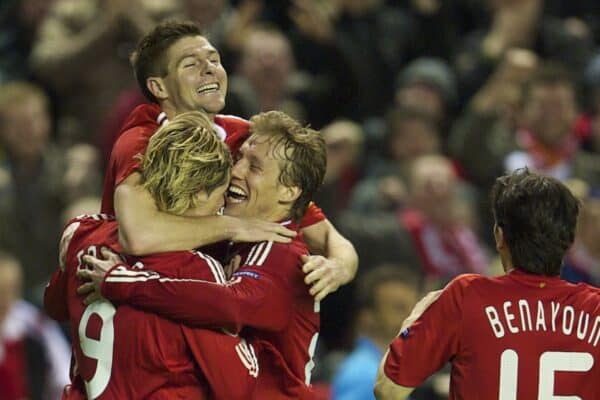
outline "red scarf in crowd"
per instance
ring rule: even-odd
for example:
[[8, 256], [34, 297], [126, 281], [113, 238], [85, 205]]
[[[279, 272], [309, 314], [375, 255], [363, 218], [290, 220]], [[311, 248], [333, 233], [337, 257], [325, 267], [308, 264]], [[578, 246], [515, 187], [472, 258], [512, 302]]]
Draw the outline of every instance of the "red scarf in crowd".
[[416, 210], [407, 209], [400, 212], [398, 216], [401, 223], [410, 234], [414, 245], [426, 274], [433, 276], [439, 276], [450, 278], [462, 273], [485, 273], [488, 265], [488, 258], [474, 233], [467, 227], [458, 225], [442, 229], [429, 222], [422, 213]]

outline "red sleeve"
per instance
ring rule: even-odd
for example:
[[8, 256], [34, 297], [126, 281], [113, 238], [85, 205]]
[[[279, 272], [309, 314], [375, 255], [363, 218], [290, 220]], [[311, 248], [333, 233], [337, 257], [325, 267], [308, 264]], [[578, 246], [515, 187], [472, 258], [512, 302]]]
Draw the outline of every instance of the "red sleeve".
[[183, 333], [189, 348], [194, 358], [202, 370], [203, 374], [207, 381], [212, 393], [212, 398], [226, 400], [247, 399], [253, 391], [259, 372], [257, 352], [253, 345], [240, 337], [205, 329], [191, 328], [183, 326]]
[[462, 275], [454, 280], [442, 291], [431, 293], [417, 304], [407, 321], [414, 320], [408, 327], [403, 326], [403, 330], [391, 343], [384, 368], [386, 376], [397, 384], [407, 387], [416, 387], [450, 360], [458, 351], [462, 326], [462, 304], [465, 290], [476, 275]]
[[132, 173], [139, 169], [140, 161], [138, 157], [144, 153], [147, 147], [149, 138], [155, 130], [145, 126], [135, 127], [123, 133], [119, 138], [113, 147], [111, 155], [110, 166], [112, 170], [114, 178], [114, 186], [115, 188], [126, 178]]
[[[244, 325], [267, 330], [282, 330], [287, 324], [294, 294], [292, 280], [302, 264], [299, 257], [289, 246], [268, 242], [265, 250], [261, 250], [266, 257], [256, 257], [237, 271], [231, 280], [224, 285], [196, 279], [171, 279], [153, 271], [135, 271], [135, 278], [131, 275], [132, 271], [127, 266], [121, 265], [114, 267], [105, 277], [102, 286], [102, 294], [109, 300], [134, 306], [191, 326], [227, 326], [239, 331]], [[260, 261], [260, 265], [251, 264]]]
[[326, 217], [321, 208], [317, 206], [314, 202], [310, 202], [310, 203], [302, 219], [299, 224], [300, 228], [305, 228], [307, 227], [323, 221], [327, 218]]
[[68, 320], [69, 316], [67, 300], [67, 274], [61, 270], [57, 269], [45, 289], [44, 296], [44, 309], [47, 315], [55, 320], [60, 322]]

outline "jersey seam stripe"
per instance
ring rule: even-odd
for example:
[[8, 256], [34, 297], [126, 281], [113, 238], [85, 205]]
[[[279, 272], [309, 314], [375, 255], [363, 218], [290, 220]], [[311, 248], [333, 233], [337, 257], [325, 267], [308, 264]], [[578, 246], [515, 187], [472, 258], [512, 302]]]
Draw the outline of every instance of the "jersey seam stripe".
[[272, 247], [273, 243], [273, 241], [269, 241], [266, 246], [265, 250], [263, 252], [262, 256], [258, 261], [256, 265], [258, 266], [262, 266], [262, 265], [266, 259]]
[[260, 256], [262, 252], [265, 245], [265, 242], [262, 242], [258, 245], [257, 250], [253, 257], [248, 263], [248, 265], [255, 265], [256, 261]]

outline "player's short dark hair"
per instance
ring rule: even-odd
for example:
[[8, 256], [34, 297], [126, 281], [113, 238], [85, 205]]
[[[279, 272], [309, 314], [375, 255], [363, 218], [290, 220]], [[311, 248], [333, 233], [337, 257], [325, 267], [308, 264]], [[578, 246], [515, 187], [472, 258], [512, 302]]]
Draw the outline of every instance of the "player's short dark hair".
[[359, 309], [373, 309], [375, 305], [376, 290], [382, 285], [389, 282], [394, 282], [401, 283], [419, 292], [422, 285], [422, 275], [410, 269], [406, 266], [402, 265], [383, 264], [372, 269], [363, 274], [357, 281], [355, 288], [355, 300], [356, 304]]
[[323, 182], [327, 163], [327, 152], [324, 139], [320, 132], [305, 126], [283, 112], [279, 111], [269, 111], [253, 116], [250, 120], [251, 124], [250, 133], [254, 135], [268, 136], [272, 144], [271, 148], [276, 159], [282, 160], [279, 181], [282, 185], [289, 187], [295, 186], [301, 189], [301, 193], [292, 206], [290, 211], [292, 219], [299, 221], [303, 216], [312, 198]]
[[170, 47], [176, 42], [182, 38], [192, 36], [202, 36], [202, 32], [198, 26], [191, 22], [171, 21], [167, 21], [158, 25], [147, 34], [140, 39], [134, 52], [131, 57], [131, 63], [134, 70], [134, 74], [140, 89], [145, 96], [154, 103], [158, 101], [147, 87], [146, 82], [149, 77], [154, 76], [164, 77], [167, 73], [167, 53]]
[[565, 185], [556, 179], [536, 174], [525, 168], [497, 178], [491, 192], [492, 208], [495, 222], [502, 230], [514, 266], [527, 272], [539, 275], [559, 275], [563, 258], [574, 239], [580, 203]]

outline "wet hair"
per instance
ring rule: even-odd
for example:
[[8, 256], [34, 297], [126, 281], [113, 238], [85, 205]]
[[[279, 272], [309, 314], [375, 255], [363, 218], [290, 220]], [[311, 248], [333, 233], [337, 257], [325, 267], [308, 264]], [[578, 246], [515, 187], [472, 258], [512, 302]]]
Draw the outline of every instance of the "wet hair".
[[301, 193], [291, 207], [291, 217], [295, 220], [300, 220], [304, 214], [312, 198], [323, 182], [327, 163], [327, 157], [325, 141], [320, 132], [302, 125], [297, 121], [281, 111], [271, 111], [261, 113], [251, 118], [251, 135], [268, 136], [271, 143], [273, 156], [280, 161], [281, 171], [279, 177], [279, 182], [286, 187], [297, 187], [301, 189]]
[[580, 203], [566, 186], [556, 179], [536, 174], [524, 168], [496, 179], [491, 192], [492, 209], [496, 225], [501, 228], [514, 266], [532, 274], [553, 276], [559, 274], [564, 256], [574, 239]]
[[191, 22], [171, 21], [167, 21], [158, 25], [147, 34], [139, 41], [136, 48], [131, 57], [131, 63], [134, 70], [134, 74], [140, 89], [146, 98], [154, 102], [158, 101], [148, 88], [146, 83], [148, 78], [154, 76], [164, 77], [167, 74], [168, 60], [167, 54], [170, 47], [179, 40], [185, 37], [196, 36], [202, 36], [202, 32], [198, 26]]

